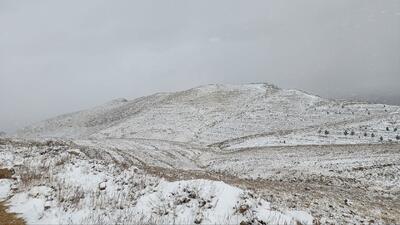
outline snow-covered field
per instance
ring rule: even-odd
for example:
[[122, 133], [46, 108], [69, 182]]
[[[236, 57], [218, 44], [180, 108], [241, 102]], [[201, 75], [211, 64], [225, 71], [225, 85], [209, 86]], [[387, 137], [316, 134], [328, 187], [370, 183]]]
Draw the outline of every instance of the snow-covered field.
[[15, 142], [4, 139], [0, 149], [1, 158], [0, 163], [6, 168], [14, 168], [14, 179], [1, 179], [0, 186], [0, 196], [2, 201], [6, 199], [10, 211], [19, 214], [30, 224], [136, 224], [140, 223], [151, 224], [237, 224], [241, 222], [253, 222], [269, 224], [295, 224], [299, 222], [306, 224], [312, 223], [313, 217], [306, 212], [296, 210], [284, 211], [272, 209], [269, 203], [253, 192], [235, 187], [221, 181], [197, 179], [174, 181], [147, 172], [143, 165], [127, 164], [130, 159], [111, 160], [107, 157], [92, 155], [94, 150], [68, 143], [59, 142], [54, 144], [25, 142]]
[[400, 224], [400, 142], [399, 131], [400, 107], [380, 104], [373, 104], [324, 99], [298, 90], [284, 90], [268, 84], [250, 84], [246, 85], [207, 85], [176, 93], [161, 93], [133, 100], [118, 99], [94, 108], [53, 118], [21, 130], [14, 135], [0, 139], [0, 169], [7, 168], [15, 174], [11, 177], [0, 178], [0, 204], [7, 205], [9, 212], [17, 213], [29, 224], [228, 224], [348, 224]]

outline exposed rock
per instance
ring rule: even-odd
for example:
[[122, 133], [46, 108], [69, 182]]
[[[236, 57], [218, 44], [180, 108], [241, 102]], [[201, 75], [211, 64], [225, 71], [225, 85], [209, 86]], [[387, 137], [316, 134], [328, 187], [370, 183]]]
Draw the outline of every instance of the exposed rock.
[[101, 190], [105, 190], [106, 188], [106, 184], [107, 183], [103, 182], [99, 184], [99, 189]]
[[44, 210], [47, 210], [51, 208], [51, 202], [50, 201], [46, 201], [44, 205]]

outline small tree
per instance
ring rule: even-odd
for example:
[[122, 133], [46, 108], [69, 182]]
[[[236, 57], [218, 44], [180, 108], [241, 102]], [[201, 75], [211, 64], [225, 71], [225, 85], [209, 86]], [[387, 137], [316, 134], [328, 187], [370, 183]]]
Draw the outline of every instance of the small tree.
[[386, 131], [389, 131], [390, 130], [389, 127], [386, 127]]
[[346, 136], [348, 135], [348, 131], [346, 129], [344, 132], [345, 137]]
[[400, 140], [400, 136], [398, 134], [396, 137], [396, 140]]
[[364, 137], [367, 137], [367, 133], [365, 131], [364, 133]]
[[353, 129], [350, 134], [350, 135], [354, 136], [352, 135], [355, 135], [355, 133]]
[[326, 135], [330, 134], [329, 133], [328, 129], [327, 131], [326, 129], [324, 133], [326, 134], [324, 135]]
[[396, 128], [398, 127], [394, 128], [394, 132], [397, 132], [398, 128]]
[[374, 132], [373, 134], [372, 132], [371, 137], [374, 138], [375, 136]]
[[383, 141], [383, 137], [381, 135], [380, 137], [380, 141], [382, 142]]

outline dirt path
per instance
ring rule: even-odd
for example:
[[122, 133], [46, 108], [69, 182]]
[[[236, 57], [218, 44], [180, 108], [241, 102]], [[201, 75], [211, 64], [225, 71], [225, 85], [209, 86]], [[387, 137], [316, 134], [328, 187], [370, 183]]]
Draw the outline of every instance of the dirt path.
[[24, 220], [18, 217], [16, 214], [7, 212], [8, 208], [4, 202], [0, 202], [0, 224], [9, 225], [24, 225], [26, 224]]
[[[25, 221], [17, 216], [16, 214], [8, 212], [8, 207], [7, 207], [5, 202], [4, 201], [0, 201], [0, 224], [15, 225], [25, 225]], [[0, 168], [0, 180], [3, 179], [11, 179], [12, 175], [12, 171], [11, 171], [7, 169]]]

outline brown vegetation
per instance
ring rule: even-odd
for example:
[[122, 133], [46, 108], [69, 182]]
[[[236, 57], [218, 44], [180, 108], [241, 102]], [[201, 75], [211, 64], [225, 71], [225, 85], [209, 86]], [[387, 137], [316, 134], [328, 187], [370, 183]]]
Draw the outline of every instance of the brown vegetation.
[[5, 169], [0, 169], [0, 179], [11, 179], [13, 174], [13, 171], [11, 169], [7, 169], [3, 168]]

